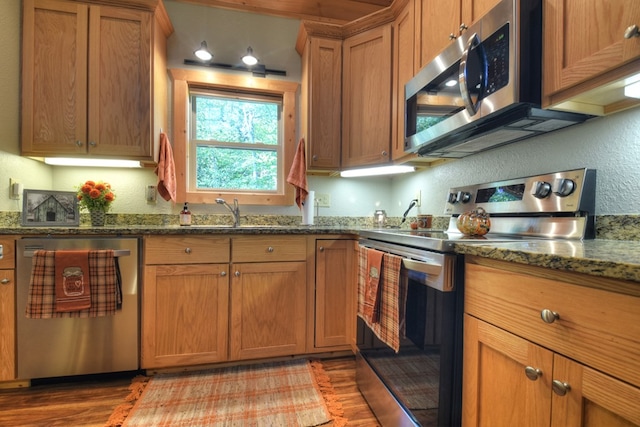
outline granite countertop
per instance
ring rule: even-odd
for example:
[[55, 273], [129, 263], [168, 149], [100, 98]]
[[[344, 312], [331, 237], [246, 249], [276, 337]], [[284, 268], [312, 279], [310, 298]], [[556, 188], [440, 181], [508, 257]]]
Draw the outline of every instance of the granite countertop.
[[640, 282], [640, 241], [610, 240], [595, 239], [580, 241], [534, 240], [475, 244], [456, 243], [455, 248], [456, 252], [463, 254], [474, 255], [494, 259], [550, 268], [559, 270], [583, 273], [596, 276]]
[[[482, 257], [587, 274], [596, 276], [640, 282], [640, 240], [616, 240], [597, 239], [581, 241], [544, 240], [531, 240], [485, 243], [455, 243], [455, 251], [461, 254], [476, 255]], [[354, 224], [341, 225], [249, 225], [236, 228], [225, 225], [194, 225], [190, 226], [168, 225], [123, 225], [99, 227], [82, 226], [76, 227], [0, 227], [0, 235], [50, 236], [117, 236], [174, 235], [225, 234], [242, 235], [259, 234], [264, 235], [351, 234], [356, 235], [364, 228]]]

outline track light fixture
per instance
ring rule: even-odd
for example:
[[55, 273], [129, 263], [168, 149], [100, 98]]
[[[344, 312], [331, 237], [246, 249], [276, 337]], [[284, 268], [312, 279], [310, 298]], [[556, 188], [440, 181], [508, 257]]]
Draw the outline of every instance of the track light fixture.
[[258, 63], [258, 59], [253, 55], [253, 49], [249, 46], [247, 49], [246, 53], [242, 58], [243, 63], [247, 65], [248, 66], [252, 66], [257, 64]]
[[208, 48], [206, 41], [202, 41], [200, 47], [193, 52], [196, 56], [196, 57], [203, 61], [209, 61], [213, 58], [213, 54], [211, 52]]

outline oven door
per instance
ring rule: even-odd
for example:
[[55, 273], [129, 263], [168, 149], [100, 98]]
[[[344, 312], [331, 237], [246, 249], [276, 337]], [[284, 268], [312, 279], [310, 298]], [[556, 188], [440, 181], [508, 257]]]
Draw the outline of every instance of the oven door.
[[[400, 349], [397, 353], [382, 342], [360, 317], [356, 320], [358, 328], [356, 378], [360, 390], [383, 426], [454, 426], [460, 424], [461, 393], [462, 300], [455, 278], [461, 274], [459, 256], [422, 251], [425, 258], [418, 260], [398, 251], [397, 246], [394, 254], [403, 256], [404, 277], [407, 281], [407, 292], [404, 325]], [[390, 245], [372, 245], [368, 241], [367, 246], [390, 253]], [[415, 250], [409, 249], [413, 255]]]

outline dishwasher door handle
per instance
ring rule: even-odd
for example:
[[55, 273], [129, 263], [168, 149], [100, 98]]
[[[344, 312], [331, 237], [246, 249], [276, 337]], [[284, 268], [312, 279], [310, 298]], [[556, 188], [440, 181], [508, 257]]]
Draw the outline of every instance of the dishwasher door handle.
[[[114, 255], [115, 257], [128, 256], [132, 253], [129, 249], [117, 249], [119, 250], [114, 250]], [[32, 258], [36, 250], [41, 250], [44, 248], [39, 248], [37, 249], [26, 249], [23, 254], [24, 257], [28, 258]]]
[[406, 258], [403, 258], [402, 261], [405, 268], [409, 270], [416, 271], [429, 275], [436, 276], [440, 274], [442, 270], [442, 265], [429, 263]]

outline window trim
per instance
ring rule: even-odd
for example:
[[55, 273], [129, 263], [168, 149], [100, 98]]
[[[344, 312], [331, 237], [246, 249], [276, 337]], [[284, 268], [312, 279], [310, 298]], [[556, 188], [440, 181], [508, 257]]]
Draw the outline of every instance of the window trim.
[[[237, 198], [240, 204], [265, 205], [294, 205], [294, 188], [285, 181], [291, 167], [297, 144], [296, 137], [296, 94], [300, 84], [293, 82], [188, 69], [168, 69], [171, 81], [173, 98], [172, 106], [173, 118], [173, 151], [176, 170], [177, 192], [177, 203], [187, 202], [199, 204], [214, 203], [214, 198]], [[284, 159], [282, 175], [278, 177], [284, 184], [282, 191], [277, 193], [244, 193], [209, 191], [188, 191], [188, 163], [189, 113], [190, 88], [198, 89], [229, 90], [247, 91], [282, 97], [282, 109], [283, 149]]]

